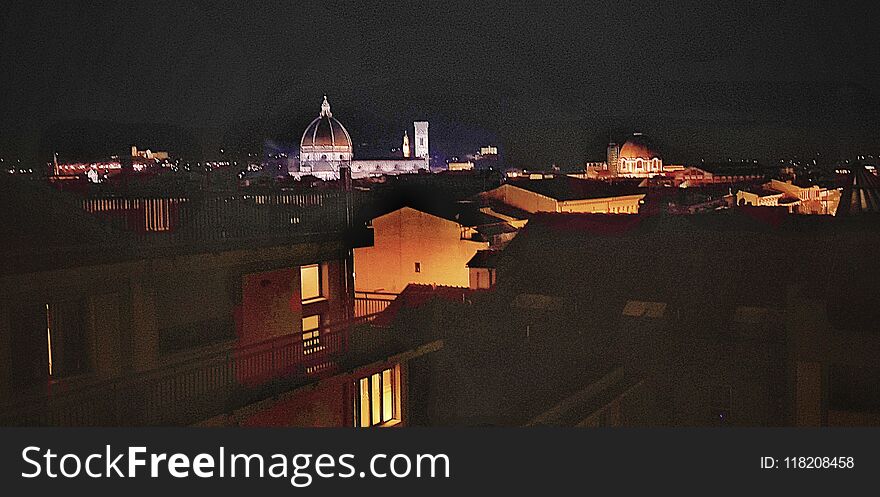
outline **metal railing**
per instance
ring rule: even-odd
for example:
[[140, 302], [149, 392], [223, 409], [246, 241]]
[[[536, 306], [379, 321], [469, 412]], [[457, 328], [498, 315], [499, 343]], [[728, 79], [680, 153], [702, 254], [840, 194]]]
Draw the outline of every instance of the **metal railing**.
[[249, 344], [229, 343], [205, 353], [195, 355], [175, 363], [164, 364], [156, 369], [131, 375], [67, 385], [62, 381], [51, 385], [42, 394], [16, 400], [0, 406], [0, 426], [113, 426], [186, 425], [202, 421], [329, 375], [337, 370], [337, 364], [346, 357], [351, 336], [361, 327], [367, 327], [372, 316], [368, 314], [347, 322], [320, 327], [317, 335], [296, 333]]
[[354, 314], [355, 318], [365, 318], [371, 321], [388, 307], [398, 296], [398, 294], [381, 292], [355, 292], [354, 303]]
[[350, 192], [338, 191], [321, 191], [305, 193], [212, 193], [202, 192], [187, 196], [160, 197], [103, 195], [86, 198], [81, 201], [82, 208], [102, 222], [136, 237], [140, 242], [163, 243], [223, 242], [261, 238], [274, 239], [318, 233], [338, 233], [348, 226], [351, 205]]

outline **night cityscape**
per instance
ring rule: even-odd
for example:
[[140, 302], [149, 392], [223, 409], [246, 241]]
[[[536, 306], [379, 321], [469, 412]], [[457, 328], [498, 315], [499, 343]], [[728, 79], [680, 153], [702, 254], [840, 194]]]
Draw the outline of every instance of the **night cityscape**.
[[4, 261], [0, 281], [0, 427], [388, 428], [539, 428], [880, 427], [880, 46], [875, 39], [878, 17], [868, 2], [580, 2], [507, 4], [471, 2], [381, 3], [324, 1], [260, 4], [213, 2], [19, 3], [0, 13], [0, 203]]

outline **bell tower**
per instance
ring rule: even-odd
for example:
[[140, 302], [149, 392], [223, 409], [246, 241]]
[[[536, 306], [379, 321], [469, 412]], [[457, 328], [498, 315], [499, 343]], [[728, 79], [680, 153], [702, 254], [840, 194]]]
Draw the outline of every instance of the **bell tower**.
[[424, 121], [414, 122], [415, 132], [415, 157], [422, 158], [429, 158], [428, 126], [428, 122]]
[[409, 140], [408, 133], [405, 131], [402, 148], [404, 158], [410, 158], [411, 154], [411, 152]]

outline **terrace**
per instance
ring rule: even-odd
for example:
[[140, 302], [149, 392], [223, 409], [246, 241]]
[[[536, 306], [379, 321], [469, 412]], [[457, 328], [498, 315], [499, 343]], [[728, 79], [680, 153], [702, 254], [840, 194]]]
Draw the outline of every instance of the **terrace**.
[[[374, 329], [369, 323], [378, 313], [362, 315], [346, 322], [323, 326], [316, 332], [290, 334], [243, 346], [232, 340], [147, 371], [107, 378], [83, 377], [48, 381], [43, 390], [5, 400], [0, 405], [0, 426], [136, 426], [193, 424], [323, 379], [355, 367], [409, 352], [434, 350], [443, 344], [428, 336], [401, 335], [387, 329]], [[359, 301], [373, 309], [382, 305], [379, 300], [361, 297]]]

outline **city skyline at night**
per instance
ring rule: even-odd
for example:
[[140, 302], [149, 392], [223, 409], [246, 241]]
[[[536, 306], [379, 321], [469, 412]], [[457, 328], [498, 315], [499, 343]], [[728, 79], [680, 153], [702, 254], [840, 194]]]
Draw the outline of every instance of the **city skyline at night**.
[[590, 0], [553, 2], [159, 1], [16, 3], [0, 10], [0, 376], [0, 481], [16, 480], [27, 494], [213, 491], [238, 494], [315, 486], [322, 494], [394, 495], [454, 492], [539, 493], [558, 487], [581, 493], [638, 493], [744, 487], [744, 494], [799, 494], [798, 487], [844, 495], [850, 482], [872, 478], [880, 464], [876, 443], [880, 418], [880, 44], [875, 40], [880, 18], [871, 2]]
[[[830, 161], [864, 155], [878, 155], [875, 121], [880, 117], [875, 60], [878, 56], [861, 3], [715, 8], [690, 1], [664, 6], [596, 2], [569, 9], [562, 5], [536, 11], [529, 7], [466, 4], [404, 9], [368, 9], [350, 2], [283, 4], [245, 9], [216, 3], [126, 9], [122, 2], [107, 9], [96, 6], [69, 12], [62, 8], [40, 13], [30, 5], [15, 6], [5, 12], [3, 64], [11, 78], [5, 78], [0, 156], [44, 164], [58, 148], [69, 155], [107, 153], [107, 149], [156, 140], [192, 160], [218, 160], [205, 155], [208, 145], [256, 153], [265, 139], [295, 141], [296, 130], [313, 115], [314, 100], [327, 93], [346, 113], [348, 125], [377, 147], [399, 142], [400, 127], [415, 113], [433, 123], [438, 149], [461, 155], [455, 142], [493, 134], [513, 166], [570, 165], [599, 157], [609, 135], [645, 131], [678, 161], [734, 159], [826, 158]], [[92, 127], [110, 134], [88, 141]], [[126, 29], [139, 25], [137, 36]]]

